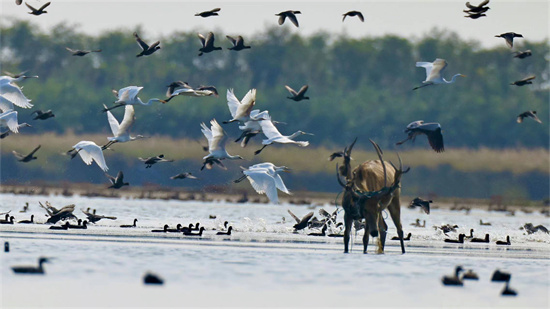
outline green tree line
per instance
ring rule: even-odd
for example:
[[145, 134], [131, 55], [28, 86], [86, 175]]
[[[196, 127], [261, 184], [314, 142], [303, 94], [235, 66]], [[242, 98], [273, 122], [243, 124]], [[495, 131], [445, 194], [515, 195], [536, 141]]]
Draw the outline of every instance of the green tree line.
[[[518, 40], [515, 48], [530, 49], [534, 55], [524, 59], [513, 58], [512, 52], [503, 41], [500, 47], [485, 49], [479, 42], [465, 41], [453, 32], [435, 29], [420, 39], [413, 40], [396, 36], [353, 38], [322, 33], [306, 37], [279, 27], [267, 28], [261, 33], [244, 39], [251, 49], [237, 52], [227, 50], [230, 44], [221, 31], [216, 31], [216, 45], [225, 49], [198, 57], [199, 41], [195, 32], [175, 32], [165, 37], [152, 37], [140, 28], [115, 30], [91, 36], [61, 24], [43, 33], [30, 22], [18, 21], [0, 28], [0, 64], [3, 71], [17, 72], [25, 70], [41, 78], [22, 82], [24, 92], [37, 109], [52, 109], [56, 115], [55, 119], [37, 123], [23, 134], [48, 132], [101, 133], [110, 134], [105, 115], [101, 111], [103, 103], [109, 105], [115, 100], [110, 90], [132, 85], [145, 86], [139, 96], [145, 101], [152, 97], [163, 98], [168, 84], [176, 80], [188, 81], [193, 87], [200, 84], [215, 85], [220, 92], [220, 98], [176, 98], [164, 105], [160, 104], [136, 109], [137, 120], [133, 130], [134, 134], [167, 135], [174, 137], [202, 138], [199, 124], [216, 117], [219, 121], [230, 119], [225, 97], [226, 89], [233, 88], [240, 98], [251, 88], [258, 88], [256, 108], [269, 111], [273, 119], [288, 123], [278, 127], [283, 134], [290, 134], [299, 129], [316, 134], [307, 138], [313, 144], [331, 147], [347, 144], [357, 136], [362, 139], [373, 138], [384, 148], [395, 148], [394, 143], [405, 138], [403, 130], [408, 123], [417, 120], [442, 123], [446, 147], [535, 148], [549, 146], [549, 67], [550, 47], [547, 41], [533, 42], [528, 39]], [[411, 91], [426, 78], [424, 69], [415, 67], [415, 61], [432, 61], [437, 58], [446, 59], [449, 64], [444, 75], [447, 79], [457, 72], [468, 76], [451, 85], [437, 85]], [[146, 42], [160, 41], [161, 50], [148, 57], [134, 57], [140, 50], [132, 34], [135, 29]], [[297, 89], [308, 83], [310, 101], [296, 102], [289, 100], [284, 84]], [[537, 110], [543, 124], [527, 121], [521, 125], [516, 123], [516, 115], [527, 110]], [[64, 47], [80, 49], [102, 49], [102, 53], [73, 57]], [[537, 75], [533, 85], [518, 87], [509, 84], [530, 75]], [[19, 110], [20, 121], [30, 120], [30, 112]], [[227, 125], [230, 135], [238, 135], [236, 125]], [[401, 147], [429, 147], [423, 141]], [[123, 109], [113, 111], [118, 119], [122, 118]]]

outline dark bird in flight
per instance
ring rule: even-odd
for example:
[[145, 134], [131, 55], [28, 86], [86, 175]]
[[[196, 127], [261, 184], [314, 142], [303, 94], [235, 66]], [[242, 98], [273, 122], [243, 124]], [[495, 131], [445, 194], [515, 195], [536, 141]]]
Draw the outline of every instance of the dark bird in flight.
[[102, 219], [106, 219], [115, 220], [118, 218], [110, 216], [98, 215], [95, 212], [95, 208], [92, 214], [87, 210], [81, 210], [87, 217], [88, 221], [91, 223], [95, 223], [101, 220]]
[[103, 51], [101, 49], [93, 50], [84, 50], [72, 49], [68, 47], [66, 47], [66, 51], [67, 50], [74, 56], [84, 56], [92, 52], [99, 52]]
[[249, 49], [252, 47], [244, 45], [244, 41], [243, 37], [239, 35], [236, 39], [228, 35], [226, 35], [226, 38], [230, 40], [233, 45], [233, 46], [227, 49], [231, 50], [238, 51], [245, 49]]
[[415, 206], [419, 207], [427, 214], [431, 213], [430, 212], [430, 203], [434, 202], [431, 200], [424, 200], [418, 197], [416, 197], [410, 202], [409, 207], [415, 207]]
[[146, 168], [150, 168], [153, 165], [160, 162], [172, 162], [175, 160], [170, 160], [164, 159], [164, 155], [162, 154], [161, 154], [158, 156], [145, 158], [145, 159], [140, 157], [139, 160], [140, 160], [146, 164]]
[[350, 11], [344, 14], [343, 13], [343, 17], [342, 21], [343, 23], [347, 16], [352, 17], [356, 16], [362, 21], [360, 22], [364, 22], [364, 18], [363, 14], [359, 11]]
[[280, 26], [281, 25], [284, 23], [286, 18], [288, 17], [289, 20], [297, 27], [299, 27], [299, 24], [296, 16], [294, 15], [297, 14], [301, 14], [301, 12], [300, 11], [296, 11], [288, 10], [289, 11], [284, 11], [274, 15], [279, 16], [278, 22]]
[[512, 57], [516, 58], [523, 59], [532, 55], [532, 54], [531, 50], [528, 50], [524, 51], [518, 51], [513, 54], [516, 54]]
[[517, 37], [522, 38], [524, 37], [520, 34], [519, 34], [512, 32], [508, 32], [499, 35], [495, 35], [495, 37], [500, 37], [505, 39], [507, 45], [511, 48], [513, 47], [513, 39]]
[[116, 177], [114, 177], [106, 173], [105, 174], [108, 178], [110, 181], [112, 185], [107, 188], [119, 189], [124, 186], [129, 186], [129, 183], [125, 182], [124, 181], [124, 176], [122, 171], [119, 171]]
[[517, 123], [522, 123], [524, 118], [529, 117], [533, 119], [535, 121], [539, 123], [542, 123], [542, 121], [538, 118], [536, 114], [537, 112], [533, 110], [534, 111], [527, 111], [520, 114], [517, 118]]
[[52, 110], [45, 111], [39, 110], [35, 110], [37, 111], [34, 111], [30, 114], [32, 115], [36, 113], [36, 116], [32, 119], [35, 120], [39, 119], [41, 120], [45, 120], [50, 118], [55, 117], [55, 116], [52, 111]]
[[536, 78], [537, 77], [533, 75], [520, 80], [515, 81], [512, 83], [510, 83], [510, 85], [523, 86], [528, 84], [532, 84], [532, 80]]
[[183, 172], [185, 173], [181, 173], [174, 176], [171, 176], [170, 179], [187, 179], [185, 178], [192, 179], [199, 179], [191, 174], [192, 173], [187, 172]]
[[30, 153], [26, 155], [23, 155], [15, 151], [12, 151], [12, 152], [19, 162], [29, 162], [38, 158], [33, 155], [40, 149], [41, 145], [39, 145]]
[[207, 85], [201, 85], [195, 89], [200, 91], [203, 90], [207, 90], [212, 92], [212, 93], [215, 97], [219, 97], [218, 91], [217, 90], [215, 86]]
[[215, 8], [211, 10], [198, 13], [197, 13], [193, 16], [199, 16], [204, 18], [212, 16], [219, 16], [218, 12], [222, 9], [220, 8]]
[[429, 143], [433, 150], [439, 153], [444, 151], [444, 146], [443, 137], [441, 133], [441, 127], [439, 123], [424, 123], [422, 120], [412, 122], [408, 125], [404, 132], [408, 134], [408, 138], [400, 142], [396, 143], [396, 145], [400, 145], [409, 140], [415, 141], [416, 136], [423, 134], [427, 136]]
[[308, 89], [308, 85], [306, 85], [302, 86], [300, 90], [297, 92], [293, 89], [287, 85], [285, 85], [285, 87], [289, 92], [292, 95], [286, 98], [291, 99], [295, 101], [307, 100], [311, 99], [309, 97], [305, 96], [305, 94]]
[[297, 231], [303, 229], [307, 227], [309, 222], [315, 213], [311, 212], [307, 214], [301, 219], [299, 218], [295, 215], [288, 209], [288, 213], [295, 219], [297, 223], [293, 226], [296, 232]]
[[142, 40], [138, 35], [136, 31], [133, 34], [138, 44], [142, 50], [139, 54], [136, 55], [136, 57], [146, 56], [152, 54], [159, 49], [161, 49], [160, 45], [159, 47], [160, 41], [158, 41], [149, 46], [149, 45]]
[[[477, 19], [481, 17], [486, 17], [487, 15], [483, 13], [468, 13], [468, 15], [463, 17], [474, 19]], [[464, 12], [466, 12], [465, 10]]]
[[485, 7], [489, 2], [489, 0], [486, 0], [484, 1], [478, 5], [476, 6], [469, 3], [471, 2], [466, 2], [466, 4], [464, 4], [468, 7], [469, 11], [468, 9], [469, 12], [477, 13], [481, 13], [486, 12], [489, 8], [490, 7]]
[[49, 13], [46, 11], [43, 10], [48, 7], [51, 3], [52, 2], [48, 2], [43, 5], [43, 6], [38, 9], [36, 9], [25, 2], [25, 5], [32, 11], [28, 13], [34, 15], [38, 16], [45, 13]]
[[215, 47], [214, 44], [215, 37], [213, 33], [209, 32], [206, 38], [203, 35], [199, 33], [198, 32], [198, 36], [201, 42], [202, 46], [203, 47], [199, 49], [200, 53], [197, 55], [202, 57], [203, 53], [208, 53], [217, 50], [222, 50], [222, 48], [220, 47]]

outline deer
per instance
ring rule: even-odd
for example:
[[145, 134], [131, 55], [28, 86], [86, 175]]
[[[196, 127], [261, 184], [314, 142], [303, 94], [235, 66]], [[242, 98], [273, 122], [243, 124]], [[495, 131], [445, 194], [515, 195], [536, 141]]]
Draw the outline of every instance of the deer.
[[[401, 158], [398, 153], [399, 165], [398, 169], [392, 162], [383, 161], [383, 152], [376, 143], [369, 139], [377, 153], [379, 160], [367, 160], [351, 171], [350, 161], [352, 148], [357, 140], [357, 137], [352, 144], [344, 149], [343, 153], [344, 165], [337, 168], [337, 180], [344, 190], [341, 203], [345, 212], [344, 217], [345, 228], [344, 237], [344, 253], [348, 253], [351, 229], [354, 220], [365, 219], [366, 226], [363, 238], [363, 253], [366, 254], [369, 241], [369, 236], [378, 237], [378, 254], [384, 253], [387, 226], [382, 215], [382, 211], [387, 209], [396, 227], [402, 253], [405, 253], [402, 225], [400, 217], [400, 186], [401, 176], [411, 169], [403, 170]], [[340, 178], [345, 176], [345, 184]]]

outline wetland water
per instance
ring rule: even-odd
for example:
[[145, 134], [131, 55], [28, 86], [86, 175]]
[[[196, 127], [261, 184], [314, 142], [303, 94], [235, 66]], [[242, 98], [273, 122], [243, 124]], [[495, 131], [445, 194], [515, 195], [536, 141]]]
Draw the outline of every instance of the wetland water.
[[[392, 221], [386, 218], [389, 228], [385, 255], [375, 255], [376, 245], [371, 239], [368, 255], [362, 254], [361, 233], [355, 238], [351, 254], [343, 254], [342, 238], [306, 236], [309, 231], [294, 234], [291, 219], [286, 210], [290, 209], [300, 217], [312, 210], [318, 215], [319, 206], [311, 210], [304, 206], [284, 205], [246, 204], [92, 198], [51, 196], [0, 195], [0, 213], [10, 210], [18, 222], [35, 214], [35, 222], [46, 222], [45, 211], [37, 205], [47, 200], [57, 207], [76, 203], [75, 215], [85, 218], [80, 209], [95, 208], [98, 214], [117, 216], [117, 220], [102, 220], [85, 230], [53, 231], [43, 224], [27, 225], [0, 225], [0, 241], [10, 241], [10, 253], [1, 252], [1, 307], [33, 306], [52, 307], [135, 307], [142, 306], [201, 307], [206, 306], [227, 307], [388, 307], [546, 307], [550, 306], [550, 236], [540, 232], [528, 236], [518, 228], [527, 222], [548, 225], [549, 219], [538, 213], [527, 214], [518, 211], [513, 218], [499, 212], [472, 210], [469, 214], [437, 208], [428, 215], [402, 207], [402, 219], [405, 233], [412, 232], [411, 241], [406, 242], [406, 254], [401, 256], [398, 242], [389, 239], [396, 234]], [[456, 238], [459, 232], [468, 233], [470, 228], [475, 228], [475, 236], [491, 235], [491, 243], [450, 244], [442, 242], [446, 235], [430, 226], [446, 223], [458, 224], [457, 233], [449, 233], [449, 238]], [[165, 225], [187, 224], [199, 222], [208, 229], [201, 238], [186, 237], [179, 233], [151, 233], [150, 229], [158, 229]], [[452, 274], [456, 265], [476, 271], [481, 280], [465, 282], [464, 287], [446, 287], [441, 284], [442, 276]], [[44, 276], [15, 275], [10, 267], [16, 265], [34, 265], [39, 256], [51, 257]], [[511, 287], [519, 293], [517, 297], [499, 296], [504, 284], [490, 282], [491, 273], [497, 268], [512, 273]], [[165, 279], [164, 286], [144, 286], [141, 278], [149, 270]], [[226, 219], [235, 228], [232, 236], [216, 236], [213, 228], [219, 229]], [[495, 245], [495, 239], [503, 240], [508, 234], [513, 245], [505, 247]], [[121, 230], [119, 224], [131, 224], [134, 218], [138, 218], [138, 228]], [[426, 229], [409, 226], [417, 218], [426, 221]], [[30, 211], [24, 214], [18, 213], [26, 201], [30, 203]], [[479, 226], [479, 219], [492, 222], [492, 226]], [[328, 212], [335, 209], [330, 205], [323, 205]]]

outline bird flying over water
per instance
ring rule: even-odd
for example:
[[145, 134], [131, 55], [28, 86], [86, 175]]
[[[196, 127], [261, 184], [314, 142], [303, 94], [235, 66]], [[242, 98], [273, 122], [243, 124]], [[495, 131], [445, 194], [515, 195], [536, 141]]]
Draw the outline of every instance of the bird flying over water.
[[151, 45], [150, 46], [141, 39], [137, 33], [138, 32], [134, 32], [133, 34], [138, 44], [142, 50], [139, 54], [135, 56], [138, 57], [150, 55], [162, 48], [159, 46], [160, 42], [161, 41], [157, 41]]
[[[13, 110], [9, 110], [9, 111], [1, 113], [0, 116], [0, 128], [4, 127], [8, 127], [9, 131], [2, 133], [2, 138], [3, 138], [8, 135], [7, 132], [19, 133], [19, 128], [23, 127], [24, 126], [31, 126], [26, 123], [19, 124], [18, 121], [18, 112]], [[3, 135], [6, 134], [5, 136]]]
[[126, 105], [138, 105], [149, 106], [155, 102], [159, 102], [164, 104], [168, 101], [155, 98], [149, 99], [146, 104], [137, 96], [143, 87], [133, 86], [127, 86], [129, 87], [122, 88], [118, 91], [113, 89], [112, 91], [117, 99], [114, 103], [115, 105], [111, 107], [102, 109], [104, 112]]
[[36, 116], [32, 119], [35, 120], [39, 120], [37, 119], [44, 120], [51, 118], [56, 116], [53, 114], [52, 110], [43, 111], [41, 110], [36, 110], [31, 113], [31, 115], [36, 114]]
[[296, 27], [299, 27], [299, 24], [297, 19], [296, 14], [301, 14], [301, 12], [299, 11], [287, 10], [289, 11], [284, 11], [274, 15], [279, 16], [278, 22], [281, 26], [285, 21], [287, 17]]
[[146, 168], [151, 168], [154, 164], [162, 162], [171, 162], [175, 161], [173, 160], [164, 159], [164, 155], [162, 154], [160, 154], [160, 155], [152, 157], [144, 158], [139, 157], [138, 159], [146, 164]]
[[105, 174], [108, 178], [112, 185], [107, 188], [119, 189], [124, 186], [128, 186], [130, 184], [126, 182], [124, 182], [124, 176], [122, 171], [119, 171], [116, 177], [114, 177], [106, 173]]
[[[135, 113], [133, 105], [126, 105], [125, 110], [124, 117], [120, 124], [110, 111], [106, 112], [111, 131], [114, 136], [112, 137], [108, 137], [109, 142], [101, 148], [104, 150], [113, 144], [118, 142], [122, 143], [136, 140], [145, 137], [141, 135], [134, 136], [130, 136], [129, 129], [133, 126], [135, 119]], [[108, 108], [104, 105], [103, 105], [106, 110]]]
[[289, 92], [292, 95], [286, 98], [296, 101], [307, 100], [311, 99], [309, 97], [305, 96], [305, 94], [308, 89], [308, 85], [306, 85], [302, 86], [300, 90], [297, 92], [293, 89], [287, 85], [285, 85], [285, 87]]
[[45, 13], [49, 13], [43, 9], [47, 8], [51, 3], [52, 2], [48, 2], [46, 3], [38, 9], [36, 9], [28, 4], [29, 3], [25, 2], [25, 5], [32, 11], [28, 13], [34, 15], [38, 16]]
[[536, 78], [537, 77], [533, 75], [520, 80], [518, 80], [512, 83], [510, 83], [510, 85], [523, 86], [528, 84], [532, 84], [532, 80]]
[[478, 13], [482, 12], [480, 13], [486, 12], [489, 8], [490, 7], [485, 7], [489, 2], [489, 0], [486, 0], [477, 5], [478, 6], [470, 4], [470, 2], [466, 2], [466, 4], [464, 4], [468, 7], [469, 11], [469, 12]]
[[296, 232], [297, 231], [303, 229], [307, 227], [309, 222], [313, 216], [315, 212], [311, 212], [307, 214], [301, 219], [299, 218], [288, 209], [288, 213], [294, 218], [297, 223], [293, 226]]
[[197, 13], [193, 16], [199, 16], [204, 18], [212, 16], [219, 16], [218, 12], [222, 9], [220, 8], [215, 8], [213, 9], [208, 11], [204, 11], [199, 13]]
[[95, 52], [99, 52], [103, 51], [101, 49], [93, 50], [86, 50], [72, 49], [68, 47], [66, 47], [66, 51], [67, 50], [74, 56], [84, 56], [90, 53]]
[[15, 151], [11, 151], [19, 162], [29, 162], [38, 158], [33, 155], [40, 149], [41, 145], [38, 145], [33, 151], [26, 155], [23, 155]]
[[244, 176], [234, 181], [236, 183], [241, 181], [246, 178], [249, 180], [251, 185], [258, 194], [266, 194], [271, 203], [278, 204], [278, 198], [277, 189], [285, 193], [290, 194], [283, 181], [279, 173], [283, 172], [287, 172], [291, 171], [285, 166], [278, 167], [271, 163], [267, 162], [253, 165], [246, 169], [242, 167]]
[[314, 134], [304, 132], [300, 130], [296, 131], [296, 132], [289, 136], [285, 136], [280, 133], [273, 123], [270, 118], [266, 118], [266, 119], [259, 122], [262, 128], [262, 131], [267, 138], [262, 141], [263, 147], [255, 152], [255, 155], [259, 154], [265, 147], [274, 143], [281, 143], [286, 144], [288, 143], [295, 144], [301, 147], [305, 147], [309, 145], [309, 142], [305, 141], [298, 141], [292, 140], [301, 135], [307, 134], [308, 135], [312, 135]]
[[514, 56], [512, 57], [516, 58], [523, 59], [528, 57], [532, 55], [532, 54], [531, 50], [526, 50], [524, 51], [518, 51], [514, 52]]
[[75, 157], [78, 154], [80, 154], [81, 158], [85, 164], [90, 165], [92, 164], [92, 161], [95, 161], [98, 166], [105, 172], [108, 170], [101, 147], [93, 142], [89, 141], [81, 141], [74, 145], [72, 149], [67, 152], [67, 154], [71, 155], [71, 159]]
[[192, 179], [198, 179], [198, 178], [194, 176], [189, 172], [183, 172], [185, 173], [181, 173], [174, 176], [171, 176], [170, 179], [187, 179], [185, 178]]
[[241, 101], [238, 100], [233, 91], [233, 89], [228, 89], [226, 98], [229, 110], [233, 118], [227, 121], [222, 122], [225, 124], [237, 121], [243, 123], [251, 120], [251, 111], [255, 105], [256, 97], [256, 89], [252, 89], [248, 91], [248, 92]]
[[342, 15], [344, 16], [343, 17], [342, 21], [343, 23], [347, 16], [352, 17], [356, 16], [361, 20], [359, 21], [364, 22], [364, 18], [363, 14], [359, 11], [350, 11], [346, 13]]
[[527, 111], [522, 113], [517, 116], [517, 123], [522, 123], [524, 119], [524, 118], [528, 117], [539, 123], [542, 123], [542, 121], [538, 118], [536, 114], [537, 112], [533, 110], [534, 111]]
[[245, 49], [249, 49], [252, 47], [244, 45], [244, 40], [242, 36], [238, 36], [237, 39], [234, 38], [228, 35], [226, 35], [226, 38], [232, 42], [233, 46], [228, 48], [230, 50], [239, 51]]
[[451, 81], [447, 81], [447, 80], [443, 78], [442, 74], [447, 66], [447, 62], [443, 59], [438, 58], [433, 62], [416, 62], [416, 67], [424, 67], [426, 71], [426, 76], [427, 76], [425, 81], [423, 81], [423, 85], [412, 89], [415, 90], [427, 86], [437, 84], [447, 84], [454, 83], [457, 76], [465, 77], [465, 75], [460, 74], [456, 74], [452, 77]]
[[516, 38], [523, 38], [523, 36], [524, 35], [513, 32], [506, 32], [508, 33], [503, 33], [499, 35], [495, 35], [495, 37], [499, 37], [504, 38], [508, 47], [512, 48], [513, 46], [513, 39]]
[[415, 141], [416, 136], [423, 134], [427, 136], [429, 143], [433, 150], [439, 153], [444, 151], [443, 137], [441, 133], [441, 127], [439, 123], [426, 123], [422, 120], [418, 120], [420, 121], [415, 121], [409, 124], [404, 132], [408, 134], [408, 138], [400, 142], [396, 143], [396, 145], [400, 145], [409, 140]]
[[[29, 76], [21, 75], [16, 77], [6, 76], [0, 76], [0, 94], [1, 96], [15, 105], [22, 108], [31, 108], [34, 104], [30, 104], [31, 100], [27, 99], [23, 93], [21, 88], [15, 83], [22, 81], [28, 78], [38, 78], [38, 76]], [[7, 110], [2, 110], [5, 112]]]
[[228, 154], [225, 148], [226, 143], [228, 139], [227, 135], [223, 129], [215, 119], [212, 119], [210, 123], [211, 123], [211, 128], [208, 128], [205, 123], [201, 123], [201, 130], [205, 137], [207, 138], [209, 146], [209, 154], [203, 157], [204, 161], [201, 170], [205, 167], [211, 167], [213, 163], [220, 164], [222, 167], [221, 160], [228, 159], [232, 160], [237, 159], [244, 159], [238, 155], [232, 155]]
[[202, 47], [198, 50], [201, 52], [197, 55], [202, 57], [203, 53], [209, 53], [216, 50], [222, 50], [222, 48], [220, 47], [215, 47], [214, 44], [215, 37], [213, 33], [214, 32], [209, 32], [206, 38], [202, 35], [203, 34], [198, 33], [198, 36], [201, 42]]

